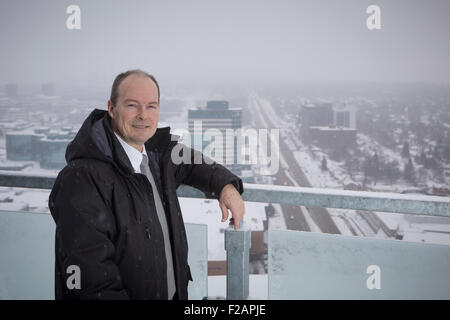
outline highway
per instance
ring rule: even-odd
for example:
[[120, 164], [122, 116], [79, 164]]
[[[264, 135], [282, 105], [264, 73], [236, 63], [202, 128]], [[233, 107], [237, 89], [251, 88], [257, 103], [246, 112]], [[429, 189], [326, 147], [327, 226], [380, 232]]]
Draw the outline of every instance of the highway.
[[[281, 161], [279, 170], [275, 175], [274, 184], [279, 185], [312, 187], [306, 176], [297, 162], [292, 151], [281, 137], [278, 142], [279, 143], [280, 161], [282, 157], [285, 161]], [[266, 108], [261, 105], [259, 98], [254, 94], [250, 94], [248, 103], [250, 115], [254, 118], [256, 128], [268, 128], [266, 129], [278, 128], [284, 131], [288, 135], [293, 133], [287, 128], [279, 128], [276, 123], [280, 123], [278, 119], [273, 119], [274, 113], [268, 114]], [[295, 207], [281, 204], [281, 206], [288, 231], [289, 230], [311, 231], [311, 227], [309, 226], [305, 217], [300, 207]], [[341, 234], [326, 208], [312, 207], [305, 207], [309, 213], [315, 224], [320, 228], [321, 232], [335, 234]], [[287, 168], [282, 164], [286, 162]]]

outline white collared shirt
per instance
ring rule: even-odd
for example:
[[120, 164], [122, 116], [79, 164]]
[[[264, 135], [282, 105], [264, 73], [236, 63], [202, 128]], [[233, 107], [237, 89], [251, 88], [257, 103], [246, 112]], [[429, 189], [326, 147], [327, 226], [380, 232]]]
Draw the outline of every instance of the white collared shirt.
[[115, 132], [114, 133], [118, 139], [125, 151], [136, 173], [141, 173], [140, 167], [142, 160], [143, 155], [144, 155], [148, 156], [146, 152], [145, 146], [143, 146], [143, 152], [139, 152], [138, 150], [131, 146], [127, 143]]

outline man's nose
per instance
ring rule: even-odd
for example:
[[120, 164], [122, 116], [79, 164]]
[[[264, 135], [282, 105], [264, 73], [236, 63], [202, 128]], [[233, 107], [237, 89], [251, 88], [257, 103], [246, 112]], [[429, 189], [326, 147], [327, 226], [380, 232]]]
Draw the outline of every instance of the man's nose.
[[140, 105], [139, 110], [137, 117], [141, 120], [144, 120], [148, 118], [149, 117], [149, 113], [148, 108], [144, 107], [146, 106], [141, 106]]

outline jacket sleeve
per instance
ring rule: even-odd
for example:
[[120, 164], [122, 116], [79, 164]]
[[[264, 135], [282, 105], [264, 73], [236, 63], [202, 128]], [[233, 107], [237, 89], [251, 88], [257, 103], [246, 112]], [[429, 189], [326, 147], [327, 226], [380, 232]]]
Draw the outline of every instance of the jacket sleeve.
[[[108, 201], [107, 191], [104, 186], [100, 187], [98, 177], [94, 178], [86, 168], [80, 168], [66, 167], [59, 175], [52, 190], [49, 200], [49, 207], [56, 224], [55, 252], [56, 276], [60, 282], [61, 297], [74, 299], [125, 299], [129, 298], [122, 285], [118, 267], [114, 261], [115, 247], [111, 240], [114, 236], [116, 227], [113, 212]], [[67, 281], [72, 274], [66, 272], [71, 265], [78, 266], [80, 271], [81, 289], [74, 288], [68, 289]], [[69, 282], [73, 281], [73, 277]]]
[[[188, 159], [188, 157], [183, 157], [184, 153], [190, 154], [190, 161], [182, 162], [177, 165], [175, 177], [177, 184], [177, 188], [181, 184], [185, 184], [198, 189], [206, 194], [218, 199], [223, 188], [228, 184], [232, 184], [241, 195], [244, 191], [242, 181], [241, 179], [226, 168], [209, 158], [208, 158], [198, 151], [188, 147], [180, 143], [177, 145], [180, 151], [179, 154], [181, 158]], [[205, 163], [205, 157], [207, 160]]]

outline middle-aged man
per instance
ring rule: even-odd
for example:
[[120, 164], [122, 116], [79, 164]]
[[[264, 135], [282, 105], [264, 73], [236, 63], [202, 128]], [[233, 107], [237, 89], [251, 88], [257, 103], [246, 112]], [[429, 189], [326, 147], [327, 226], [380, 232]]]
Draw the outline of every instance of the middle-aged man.
[[[195, 164], [194, 158], [203, 155], [174, 140], [170, 133], [170, 127], [158, 128], [160, 88], [154, 77], [140, 70], [130, 70], [117, 76], [113, 84], [107, 111], [95, 109], [87, 118], [66, 151], [67, 166], [59, 173], [49, 198], [49, 208], [56, 224], [55, 247], [55, 299], [187, 299], [187, 285], [192, 278], [187, 260], [188, 252], [186, 233], [176, 190], [180, 184], [190, 185], [217, 198], [222, 212], [222, 223], [228, 219], [228, 209], [232, 214], [230, 222], [237, 229], [245, 212], [244, 203], [241, 197], [243, 190], [242, 181], [228, 170], [215, 162]], [[171, 152], [176, 145], [181, 159], [184, 152], [189, 152], [192, 160], [188, 163], [172, 162]]]

